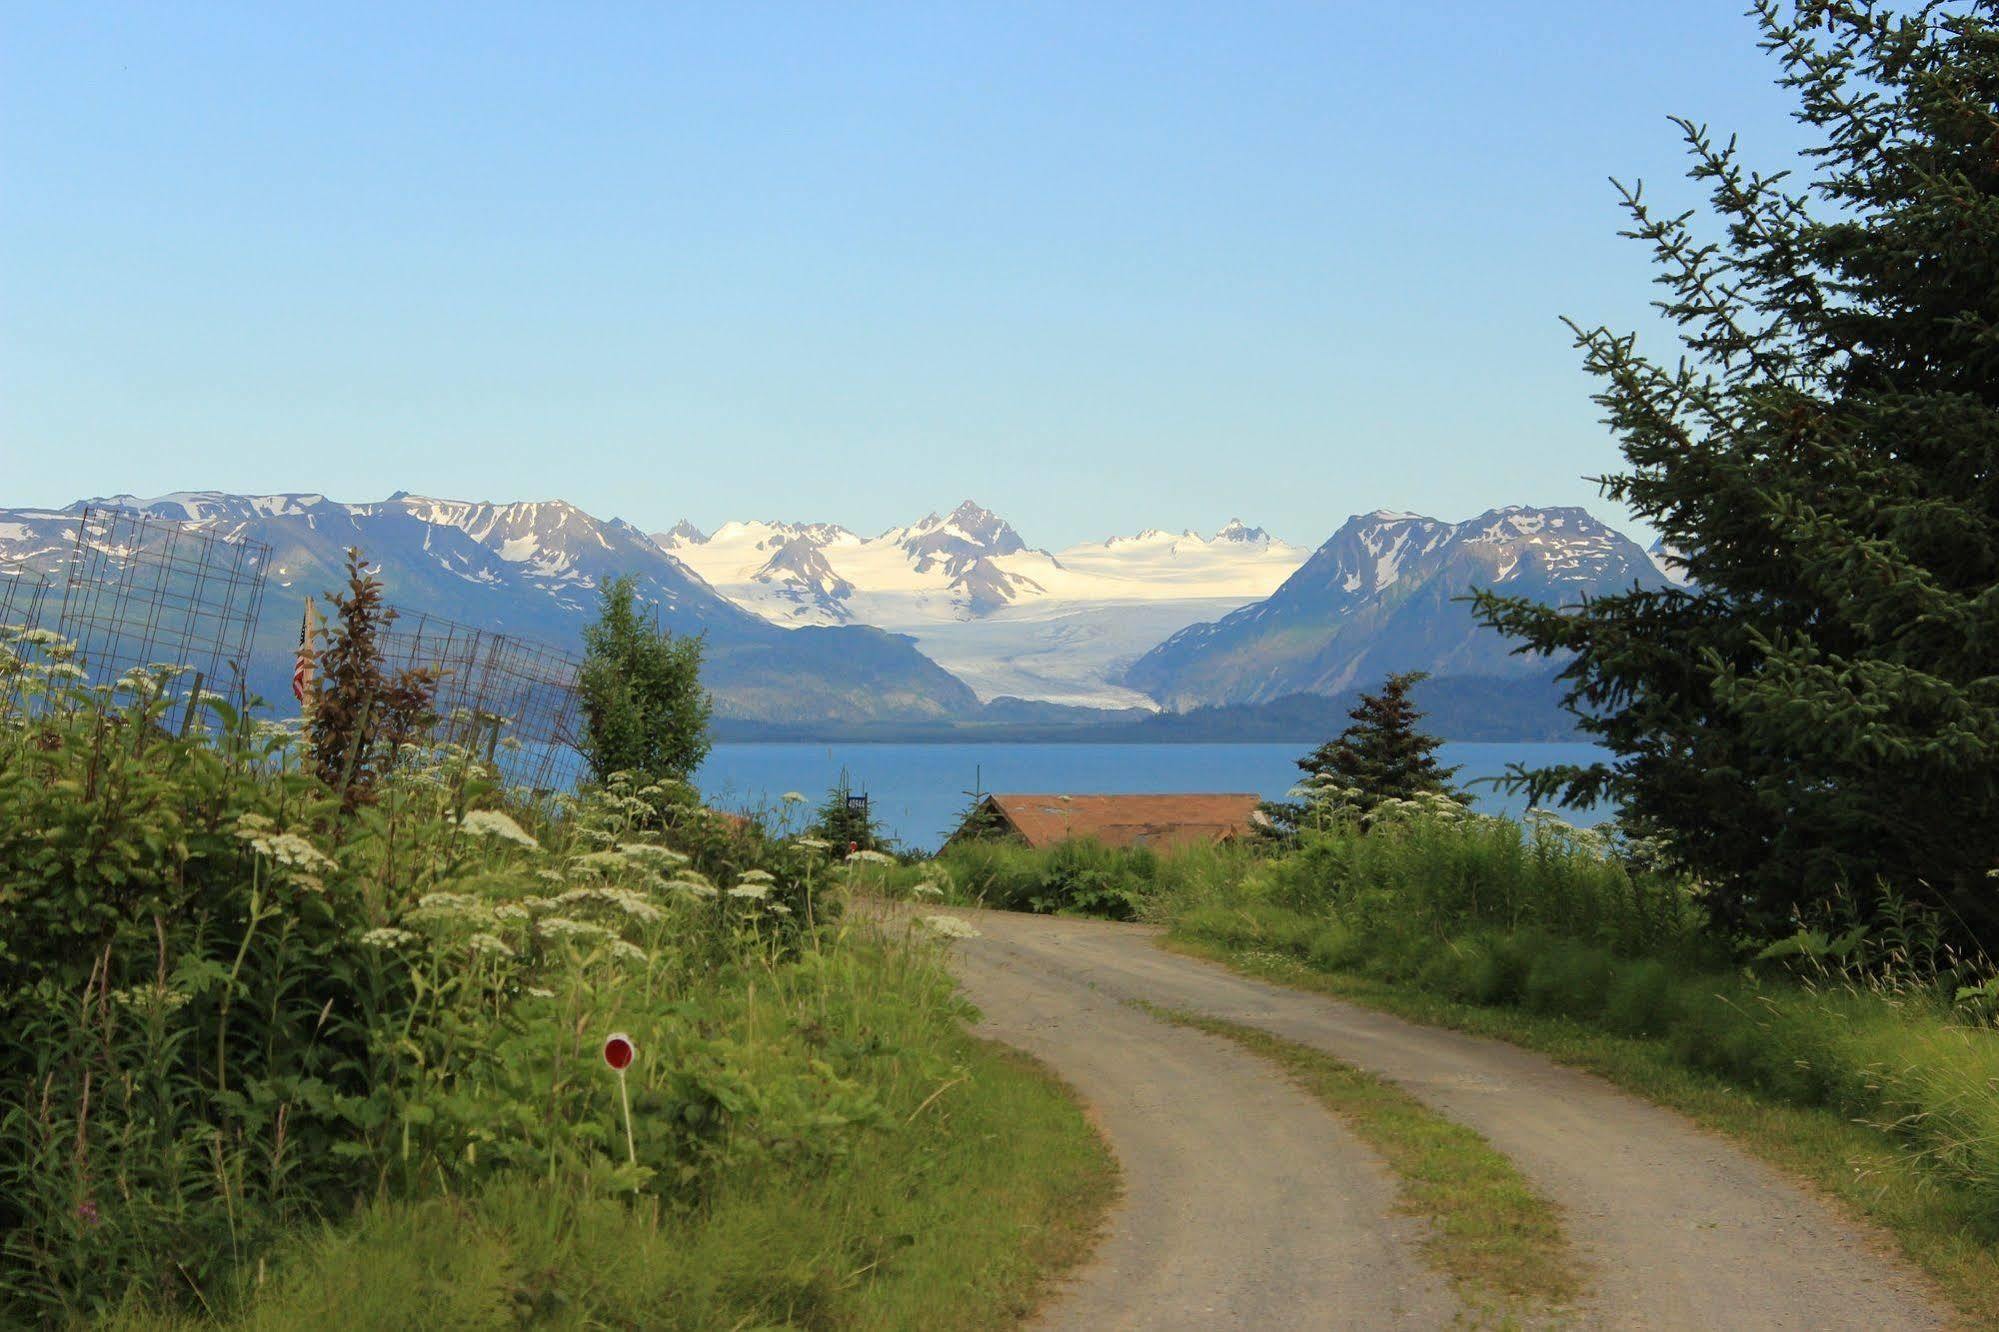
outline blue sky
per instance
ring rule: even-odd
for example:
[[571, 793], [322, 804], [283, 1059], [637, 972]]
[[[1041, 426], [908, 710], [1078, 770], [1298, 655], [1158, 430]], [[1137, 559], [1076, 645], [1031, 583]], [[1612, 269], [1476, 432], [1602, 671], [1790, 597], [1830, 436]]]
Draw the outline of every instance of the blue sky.
[[1611, 174], [1691, 203], [1671, 112], [1739, 132], [1755, 160], [1781, 163], [1800, 138], [1739, 0], [1267, 5], [1200, 5], [0, 5], [0, 506], [175, 489], [308, 490], [366, 500], [400, 489], [478, 499], [561, 498], [651, 527], [745, 516], [826, 519], [873, 531], [976, 496], [1048, 546], [1149, 526], [1213, 528], [1234, 514], [1315, 543], [1351, 512], [1394, 506], [1460, 519], [1496, 503], [1601, 504], [1586, 476], [1616, 465], [1560, 315], [1654, 331], [1646, 253], [1621, 239]]

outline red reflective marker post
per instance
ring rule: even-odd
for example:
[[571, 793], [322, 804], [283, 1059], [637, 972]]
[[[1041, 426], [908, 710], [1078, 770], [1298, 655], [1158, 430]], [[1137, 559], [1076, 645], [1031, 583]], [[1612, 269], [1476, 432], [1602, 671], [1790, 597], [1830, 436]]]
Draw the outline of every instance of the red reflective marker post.
[[617, 1074], [630, 1164], [637, 1165], [626, 1081], [626, 1071], [635, 1059], [635, 1044], [629, 1036], [621, 1032], [614, 1032], [606, 1038], [602, 1050], [604, 1062]]

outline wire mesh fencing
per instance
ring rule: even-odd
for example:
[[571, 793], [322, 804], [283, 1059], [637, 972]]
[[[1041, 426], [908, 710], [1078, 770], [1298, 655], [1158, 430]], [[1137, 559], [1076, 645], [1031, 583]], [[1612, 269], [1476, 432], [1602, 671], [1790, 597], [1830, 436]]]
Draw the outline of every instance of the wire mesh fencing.
[[265, 543], [180, 521], [158, 518], [127, 508], [87, 507], [78, 514], [73, 545], [60, 566], [60, 591], [45, 589], [40, 607], [41, 624], [75, 646], [70, 660], [90, 684], [107, 685], [145, 667], [170, 667], [177, 672], [165, 685], [169, 695], [191, 700], [201, 691], [239, 700], [245, 696], [247, 674], [271, 553]]
[[509, 785], [539, 793], [570, 789], [584, 774], [579, 658], [556, 647], [530, 638], [471, 627], [426, 612], [399, 610], [379, 639], [385, 671], [426, 670], [435, 674], [436, 741], [463, 747], [493, 765]]
[[24, 678], [23, 665], [39, 654], [20, 636], [43, 629], [55, 599], [53, 583], [46, 575], [22, 562], [0, 559], [0, 713], [15, 704]]

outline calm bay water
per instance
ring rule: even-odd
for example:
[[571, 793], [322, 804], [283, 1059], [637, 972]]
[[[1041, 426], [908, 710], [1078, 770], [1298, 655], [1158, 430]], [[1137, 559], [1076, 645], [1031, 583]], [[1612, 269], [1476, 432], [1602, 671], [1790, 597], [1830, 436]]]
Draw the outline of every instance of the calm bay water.
[[[935, 849], [969, 804], [971, 790], [1048, 793], [1136, 793], [1253, 791], [1280, 800], [1301, 776], [1293, 761], [1310, 747], [1297, 744], [899, 744], [719, 743], [695, 778], [704, 795], [719, 808], [748, 812], [776, 807], [786, 791], [803, 792], [816, 805], [845, 772], [853, 791], [870, 794], [875, 814], [887, 834], [913, 848]], [[1513, 762], [1531, 766], [1592, 760], [1601, 752], [1586, 743], [1462, 743], [1446, 743], [1440, 752], [1445, 763], [1461, 765], [1460, 782], [1500, 775]], [[1525, 798], [1474, 785], [1475, 802], [1482, 811], [1515, 815], [1525, 809]], [[1609, 815], [1606, 810], [1570, 813], [1573, 822], [1596, 822]]]

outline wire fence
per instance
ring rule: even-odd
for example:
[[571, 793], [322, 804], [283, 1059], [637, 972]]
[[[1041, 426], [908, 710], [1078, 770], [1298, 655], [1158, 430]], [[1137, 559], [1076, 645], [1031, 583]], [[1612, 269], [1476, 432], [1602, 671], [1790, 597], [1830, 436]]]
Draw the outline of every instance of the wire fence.
[[35, 631], [46, 627], [46, 619], [55, 600], [54, 585], [46, 575], [22, 562], [0, 559], [0, 630], [10, 631], [0, 637], [0, 711], [17, 704], [25, 677], [20, 670], [23, 663], [39, 654], [17, 637], [13, 631]]
[[45, 614], [52, 598], [53, 584], [47, 576], [23, 562], [0, 558], [0, 626], [24, 629], [43, 628]]
[[189, 697], [201, 690], [238, 700], [245, 696], [252, 644], [262, 604], [271, 551], [265, 543], [127, 509], [89, 507], [79, 514], [74, 545], [65, 565], [61, 596], [51, 628], [75, 645], [74, 662], [93, 684], [107, 684], [148, 665], [185, 668], [168, 686], [171, 693]]
[[468, 626], [426, 612], [399, 610], [380, 639], [385, 671], [428, 670], [436, 675], [437, 740], [466, 748], [492, 764], [510, 785], [539, 793], [571, 788], [583, 775], [580, 662], [574, 655], [537, 640]]
[[[165, 688], [191, 705], [199, 691], [241, 702], [251, 694], [249, 678], [272, 557], [269, 545], [240, 535], [128, 509], [92, 506], [78, 514], [74, 539], [50, 569], [0, 560], [0, 625], [48, 629], [75, 646], [69, 660], [91, 685], [107, 685], [151, 665], [180, 669]], [[468, 626], [424, 611], [398, 610], [378, 640], [385, 672], [422, 669], [436, 676], [434, 743], [459, 745], [489, 762], [510, 785], [542, 793], [571, 788], [583, 775], [580, 661], [572, 654], [531, 638]], [[289, 667], [269, 659], [280, 648], [266, 637], [260, 679]]]

